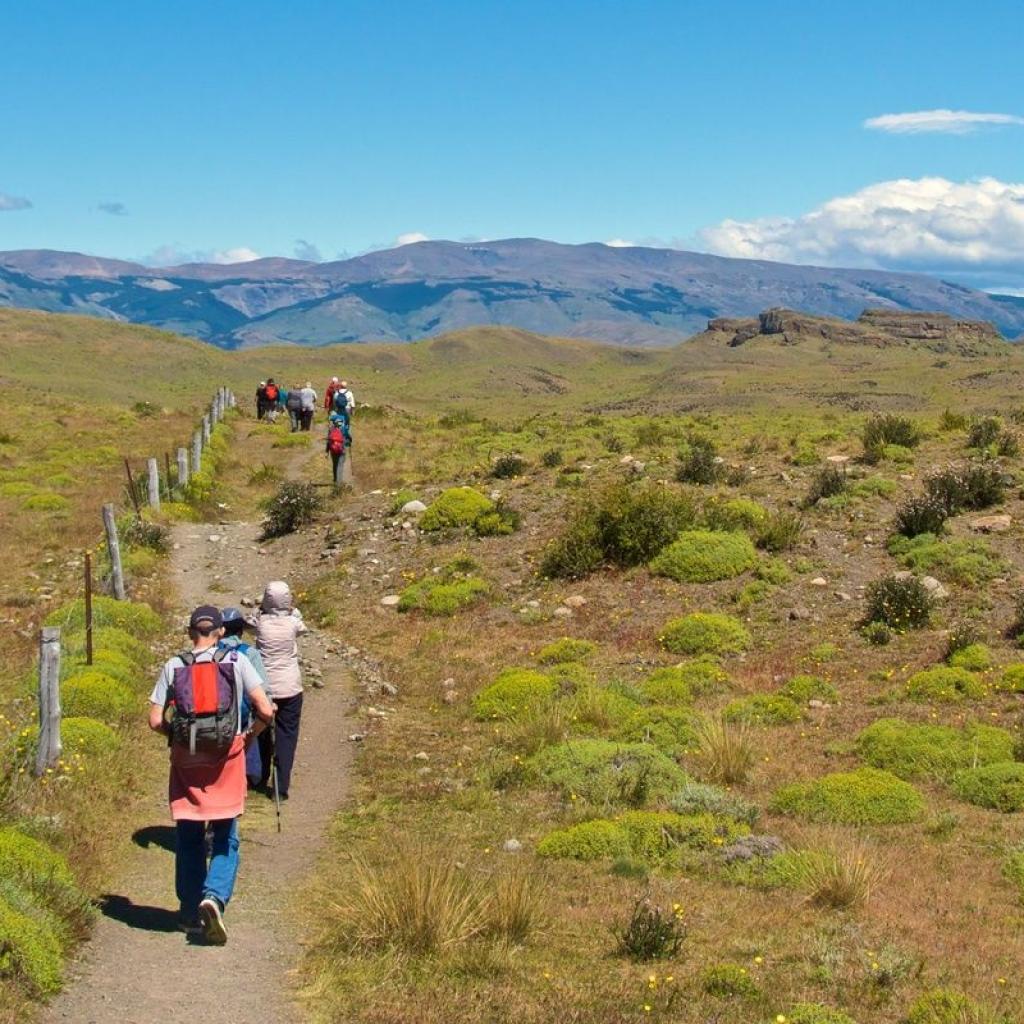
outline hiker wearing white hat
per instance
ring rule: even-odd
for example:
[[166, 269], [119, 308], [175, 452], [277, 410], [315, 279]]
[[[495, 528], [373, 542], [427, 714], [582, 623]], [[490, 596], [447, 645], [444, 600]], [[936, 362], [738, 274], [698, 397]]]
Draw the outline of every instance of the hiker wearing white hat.
[[304, 431], [309, 431], [312, 424], [317, 401], [317, 392], [312, 388], [311, 382], [307, 381], [302, 388], [300, 392], [301, 400], [301, 429]]

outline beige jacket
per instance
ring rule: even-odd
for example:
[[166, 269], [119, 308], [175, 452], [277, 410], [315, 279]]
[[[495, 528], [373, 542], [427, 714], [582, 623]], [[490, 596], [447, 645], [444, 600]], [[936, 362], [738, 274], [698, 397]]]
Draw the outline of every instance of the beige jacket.
[[266, 673], [268, 694], [272, 699], [291, 697], [301, 693], [303, 689], [298, 656], [297, 638], [308, 631], [300, 612], [294, 608], [291, 590], [283, 580], [267, 584], [258, 615], [252, 620], [256, 631], [256, 645], [263, 660]]

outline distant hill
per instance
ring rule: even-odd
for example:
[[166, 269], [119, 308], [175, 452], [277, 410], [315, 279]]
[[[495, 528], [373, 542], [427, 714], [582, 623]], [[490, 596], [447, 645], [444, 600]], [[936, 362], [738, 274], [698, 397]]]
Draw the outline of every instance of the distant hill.
[[196, 264], [159, 268], [77, 254], [35, 250], [0, 253], [0, 305], [89, 315], [156, 326], [206, 340], [224, 348], [252, 347], [282, 342], [316, 346], [360, 341], [407, 341], [480, 325], [502, 325], [555, 336], [587, 338], [634, 347], [667, 346], [704, 329], [711, 319], [752, 317], [768, 307], [796, 308], [813, 315], [855, 319], [867, 308], [945, 313], [957, 320], [990, 321], [1003, 335], [1014, 338], [1024, 333], [1024, 300], [981, 292], [924, 275], [813, 267], [724, 258], [675, 250], [590, 244], [571, 246], [533, 239], [512, 239], [484, 243], [422, 242], [327, 264], [271, 257], [232, 265]]

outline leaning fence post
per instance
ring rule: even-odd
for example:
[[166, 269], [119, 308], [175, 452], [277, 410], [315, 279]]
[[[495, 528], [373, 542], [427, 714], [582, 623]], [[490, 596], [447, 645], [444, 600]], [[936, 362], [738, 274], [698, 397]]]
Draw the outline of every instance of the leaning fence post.
[[198, 474], [201, 468], [202, 456], [203, 436], [201, 430], [197, 430], [193, 436], [192, 442], [191, 465], [191, 471], [192, 475]]
[[189, 476], [189, 470], [188, 453], [187, 449], [180, 446], [177, 450], [177, 485], [179, 489], [183, 488], [188, 484]]
[[118, 600], [126, 600], [126, 594], [114, 507], [112, 503], [103, 505], [102, 514], [106, 536], [109, 558], [111, 564], [113, 596]]
[[160, 485], [159, 468], [157, 460], [154, 456], [147, 460], [148, 484], [148, 502], [150, 507], [156, 510], [160, 510]]
[[202, 423], [202, 437], [204, 445], [209, 442], [211, 433], [210, 418], [208, 414], [203, 416]]
[[40, 776], [59, 761], [62, 750], [60, 731], [61, 718], [59, 678], [60, 674], [60, 627], [43, 627], [40, 643], [39, 694], [39, 734], [35, 768], [35, 775]]
[[93, 585], [92, 576], [91, 552], [86, 551], [84, 555], [84, 617], [86, 652], [86, 664], [90, 666], [93, 664], [93, 624], [92, 589]]
[[140, 509], [134, 477], [127, 457], [124, 457], [124, 464], [127, 476], [129, 496], [137, 517], [140, 513]]

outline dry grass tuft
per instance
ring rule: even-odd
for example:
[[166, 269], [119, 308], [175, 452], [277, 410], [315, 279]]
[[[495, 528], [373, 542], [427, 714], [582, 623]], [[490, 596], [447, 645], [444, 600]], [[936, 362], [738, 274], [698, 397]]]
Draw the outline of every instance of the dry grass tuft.
[[703, 775], [711, 781], [727, 785], [741, 784], [747, 780], [756, 759], [751, 730], [743, 723], [728, 722], [724, 719], [707, 717], [701, 720], [696, 727], [697, 753], [696, 758]]
[[807, 902], [817, 906], [835, 909], [853, 909], [865, 906], [888, 874], [887, 866], [880, 860], [876, 847], [862, 840], [850, 838], [836, 834], [830, 838], [822, 848], [808, 850], [789, 859], [786, 871], [789, 883], [805, 892]]

